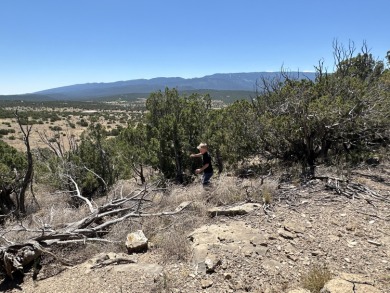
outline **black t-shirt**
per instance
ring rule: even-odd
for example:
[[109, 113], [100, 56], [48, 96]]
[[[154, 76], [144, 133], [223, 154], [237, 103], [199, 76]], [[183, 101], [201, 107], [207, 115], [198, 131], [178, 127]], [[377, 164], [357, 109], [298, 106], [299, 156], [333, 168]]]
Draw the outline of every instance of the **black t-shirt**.
[[203, 165], [204, 165], [208, 163], [209, 164], [207, 168], [205, 169], [204, 170], [205, 173], [212, 173], [213, 171], [212, 165], [211, 158], [210, 154], [207, 152], [206, 152], [202, 155]]

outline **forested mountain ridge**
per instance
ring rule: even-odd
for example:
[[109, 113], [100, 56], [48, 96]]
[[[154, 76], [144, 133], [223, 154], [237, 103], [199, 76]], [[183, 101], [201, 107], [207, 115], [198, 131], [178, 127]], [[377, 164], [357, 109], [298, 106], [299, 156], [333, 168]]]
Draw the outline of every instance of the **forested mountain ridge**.
[[[71, 98], [82, 97], [88, 98], [130, 93], [150, 93], [159, 90], [163, 90], [165, 87], [176, 88], [180, 91], [205, 89], [214, 90], [231, 90], [252, 91], [255, 89], [256, 81], [262, 78], [272, 78], [281, 74], [276, 72], [254, 72], [250, 73], [222, 73], [210, 75], [198, 78], [164, 77], [160, 77], [149, 79], [139, 79], [106, 83], [94, 83], [80, 84], [46, 90], [37, 92], [37, 94], [43, 94], [55, 97], [58, 95], [67, 96]], [[291, 76], [305, 78], [314, 79], [315, 75], [312, 71], [304, 75], [297, 72], [290, 72]]]
[[[251, 73], [235, 73], [215, 74], [206, 76], [199, 78], [163, 77], [148, 79], [140, 79], [107, 83], [89, 83], [72, 85], [39, 91], [33, 94], [44, 95], [56, 99], [66, 99], [79, 100], [104, 97], [112, 95], [116, 95], [134, 93], [149, 93], [160, 90], [164, 90], [167, 87], [172, 88], [176, 88], [180, 91], [203, 90], [210, 90], [249, 91], [254, 92], [257, 81], [263, 78], [274, 78], [281, 74], [277, 72], [253, 72]], [[314, 72], [303, 73], [297, 72], [290, 72], [289, 74], [292, 78], [313, 79], [316, 77]]]

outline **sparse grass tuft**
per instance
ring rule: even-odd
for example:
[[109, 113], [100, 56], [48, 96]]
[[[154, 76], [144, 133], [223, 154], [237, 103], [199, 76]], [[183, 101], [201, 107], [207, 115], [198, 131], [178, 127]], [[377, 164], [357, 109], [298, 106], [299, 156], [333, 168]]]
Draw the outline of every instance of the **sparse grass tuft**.
[[210, 190], [210, 197], [209, 199], [212, 205], [227, 205], [243, 201], [247, 198], [247, 189], [243, 185], [238, 183], [235, 177], [220, 176], [220, 178], [213, 180], [213, 186]]
[[186, 226], [182, 224], [178, 224], [176, 225], [172, 225], [171, 229], [159, 233], [152, 239], [157, 248], [160, 248], [162, 251], [163, 260], [165, 261], [174, 260], [185, 261], [189, 259], [191, 249], [190, 248], [190, 244], [187, 236], [189, 232]]
[[272, 190], [267, 189], [263, 189], [262, 193], [263, 197], [263, 203], [269, 205], [272, 203], [273, 199], [273, 195], [271, 191]]
[[319, 293], [322, 288], [324, 287], [325, 283], [329, 281], [331, 278], [331, 273], [327, 267], [323, 266], [317, 266], [319, 265], [312, 267], [308, 273], [302, 276], [301, 283], [302, 283], [302, 287], [308, 290], [313, 293]]
[[159, 277], [155, 279], [155, 283], [154, 288], [152, 288], [151, 292], [156, 293], [168, 292], [172, 292], [172, 286], [173, 281], [168, 273], [164, 271], [163, 273], [159, 275]]
[[264, 204], [271, 205], [274, 199], [277, 187], [277, 182], [275, 181], [266, 181], [261, 187], [261, 191], [262, 199]]

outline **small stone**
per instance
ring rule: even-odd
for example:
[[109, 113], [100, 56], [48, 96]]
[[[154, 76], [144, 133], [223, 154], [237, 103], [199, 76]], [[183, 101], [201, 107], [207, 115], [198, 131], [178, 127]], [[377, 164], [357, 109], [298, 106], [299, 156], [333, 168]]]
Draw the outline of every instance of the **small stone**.
[[220, 265], [221, 265], [222, 261], [214, 256], [209, 256], [205, 258], [205, 263], [204, 261], [206, 268], [206, 273], [210, 274], [215, 272], [216, 267]]
[[321, 251], [317, 250], [315, 251], [313, 251], [311, 252], [312, 256], [316, 256], [321, 255]]
[[211, 287], [213, 285], [213, 281], [208, 279], [202, 279], [201, 282], [202, 289], [205, 289]]
[[222, 268], [224, 270], [228, 269], [227, 268], [227, 262], [225, 261], [223, 262], [222, 263], [221, 269]]
[[267, 243], [266, 238], [260, 235], [253, 237], [250, 239], [250, 243], [255, 246], [266, 246], [264, 247], [268, 246], [268, 241]]
[[269, 250], [265, 247], [261, 246], [257, 247], [256, 246], [253, 250], [253, 253], [254, 251], [257, 255], [261, 256], [265, 256], [268, 251]]
[[224, 279], [226, 280], [228, 280], [232, 279], [232, 275], [228, 273], [224, 273]]
[[357, 237], [364, 237], [364, 233], [361, 231], [356, 231], [354, 235]]
[[378, 246], [381, 246], [382, 244], [373, 240], [368, 240], [367, 239], [368, 243]]
[[350, 263], [350, 259], [348, 258], [344, 258], [344, 259], [346, 262]]
[[287, 259], [288, 258], [295, 262], [298, 260], [298, 257], [292, 254], [288, 254], [290, 255], [287, 255]]
[[278, 234], [282, 237], [288, 239], [294, 239], [295, 235], [292, 233], [283, 229], [278, 229]]
[[269, 240], [275, 240], [279, 237], [275, 234], [270, 234], [268, 237]]
[[247, 249], [243, 249], [243, 252], [242, 250], [244, 256], [249, 258], [250, 257], [252, 256], [253, 250], [251, 249], [245, 248]]
[[290, 232], [301, 233], [301, 234], [304, 233], [305, 227], [302, 226], [296, 223], [292, 222], [284, 222], [283, 227], [284, 225], [284, 229]]
[[340, 240], [340, 238], [338, 236], [334, 235], [329, 235], [328, 237], [331, 242], [336, 242]]

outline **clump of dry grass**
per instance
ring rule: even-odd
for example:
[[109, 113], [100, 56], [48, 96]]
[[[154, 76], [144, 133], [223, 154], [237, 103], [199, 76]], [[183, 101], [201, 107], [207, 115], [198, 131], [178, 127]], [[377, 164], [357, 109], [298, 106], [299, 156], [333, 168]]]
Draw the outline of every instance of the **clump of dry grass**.
[[170, 186], [163, 190], [156, 192], [149, 199], [153, 202], [149, 202], [143, 208], [143, 212], [148, 213], [157, 213], [174, 211], [181, 203], [188, 201], [193, 202], [184, 210], [186, 211], [173, 216], [162, 216], [142, 217], [134, 219], [130, 219], [113, 225], [105, 238], [114, 242], [106, 244], [104, 249], [117, 252], [125, 250], [124, 244], [127, 234], [139, 229], [143, 231], [145, 235], [153, 245], [152, 249], [160, 250], [163, 261], [183, 260], [187, 260], [190, 254], [190, 243], [187, 238], [187, 235], [206, 221], [207, 207], [204, 198], [204, 191], [202, 187], [198, 185], [190, 185], [185, 187], [181, 186]]
[[265, 202], [268, 204], [272, 203], [277, 187], [277, 183], [271, 180], [265, 181], [260, 178], [238, 179], [234, 177], [220, 176], [214, 183], [213, 187], [209, 190], [209, 200], [212, 205], [228, 205], [244, 201], [259, 202]]
[[149, 217], [142, 219], [142, 229], [147, 237], [153, 244], [153, 248], [160, 250], [163, 261], [186, 261], [190, 256], [191, 250], [188, 236], [193, 230], [202, 225], [206, 221], [205, 212], [200, 213], [195, 209], [190, 209], [184, 213], [178, 214], [174, 217]]
[[170, 229], [162, 233], [157, 234], [153, 239], [153, 243], [155, 244], [156, 248], [160, 248], [162, 253], [163, 261], [167, 261], [171, 260], [185, 261], [189, 259], [191, 250], [189, 241], [187, 237], [189, 231], [181, 225], [174, 226]]
[[261, 190], [262, 200], [264, 204], [271, 205], [273, 202], [275, 198], [277, 187], [277, 182], [275, 181], [267, 181], [261, 186]]
[[63, 193], [55, 193], [37, 184], [35, 188], [35, 199], [29, 191], [26, 195], [26, 205], [27, 215], [21, 219], [16, 219], [12, 217], [5, 220], [3, 235], [5, 239], [16, 243], [25, 241], [27, 239], [32, 238], [40, 234], [43, 227], [55, 229], [61, 227], [65, 224], [74, 222], [88, 215], [89, 214], [89, 210], [86, 206], [74, 207], [69, 204], [70, 195]]
[[248, 195], [246, 187], [234, 177], [230, 177], [222, 175], [217, 179], [213, 179], [213, 184], [209, 192], [209, 200], [211, 204], [216, 205], [227, 205], [239, 202], [245, 201]]
[[303, 275], [301, 279], [302, 287], [314, 293], [319, 293], [322, 288], [324, 287], [325, 283], [329, 281], [331, 278], [331, 273], [327, 267], [325, 266], [320, 266], [318, 265], [313, 267], [306, 273], [308, 274]]
[[172, 292], [173, 282], [172, 276], [165, 271], [163, 273], [158, 276], [155, 280], [155, 282], [154, 286], [151, 291], [152, 293], [171, 292]]
[[263, 189], [262, 193], [263, 203], [268, 205], [272, 204], [273, 200], [273, 194], [271, 190], [267, 189]]

